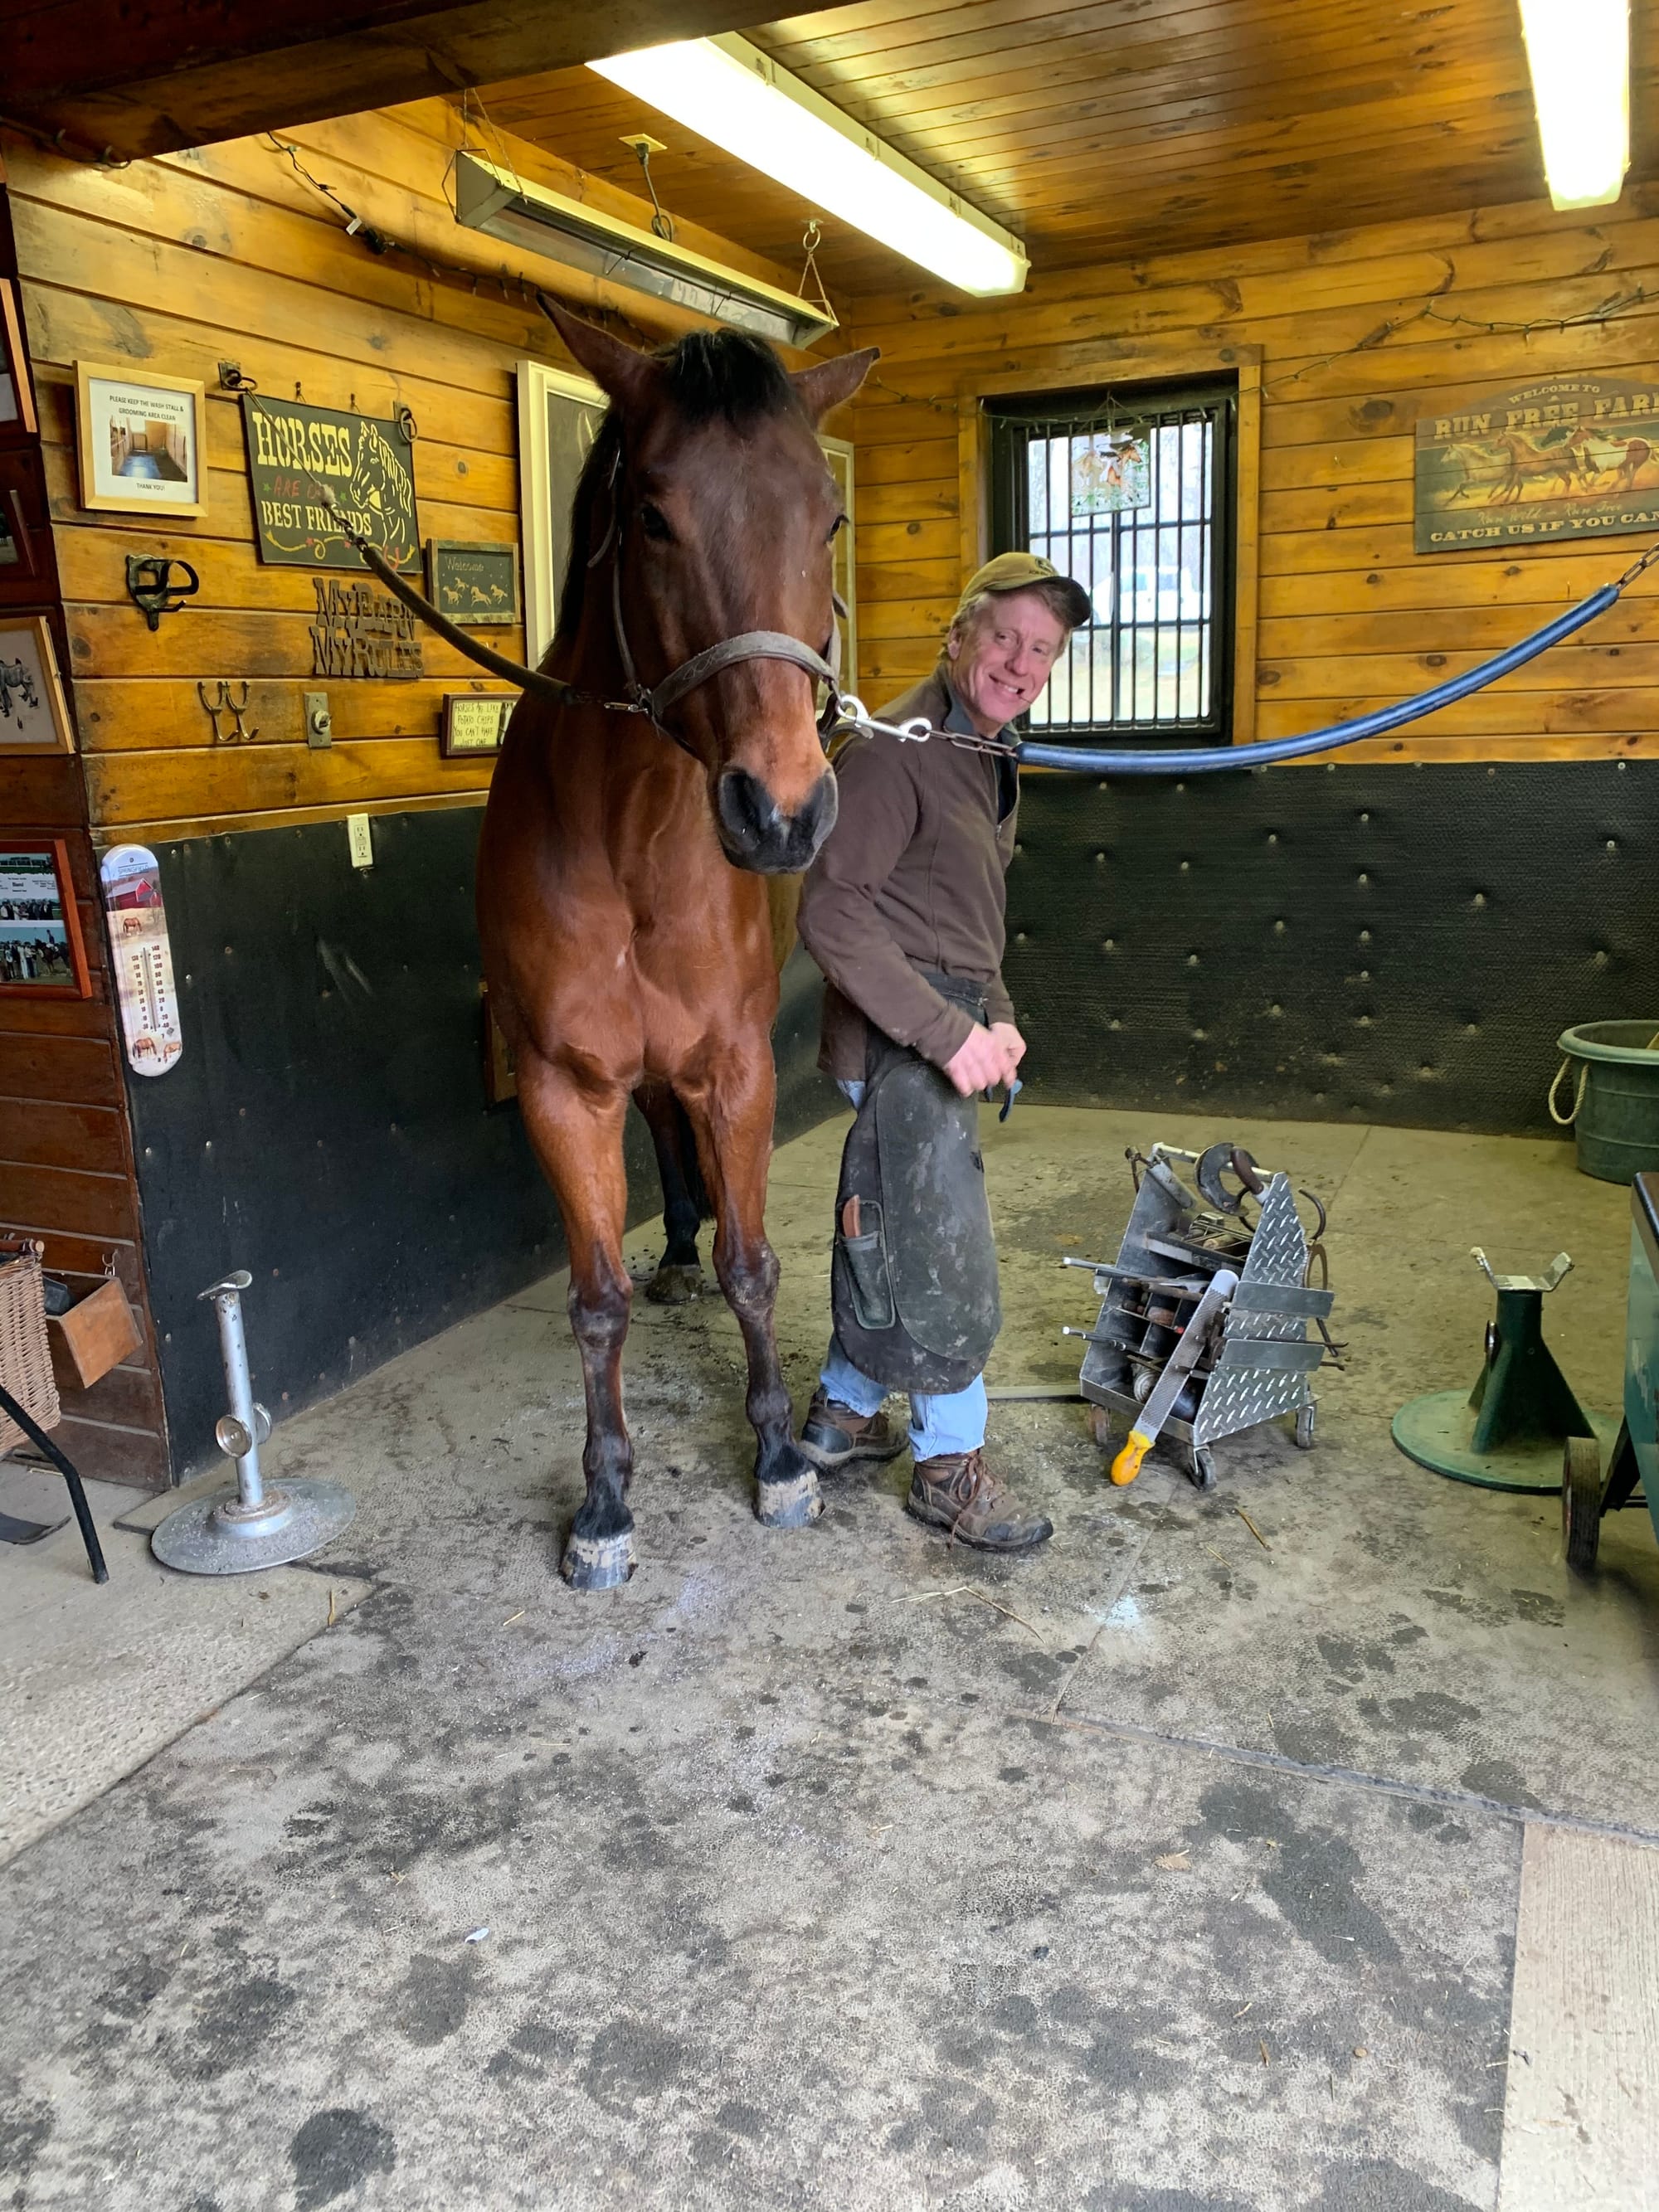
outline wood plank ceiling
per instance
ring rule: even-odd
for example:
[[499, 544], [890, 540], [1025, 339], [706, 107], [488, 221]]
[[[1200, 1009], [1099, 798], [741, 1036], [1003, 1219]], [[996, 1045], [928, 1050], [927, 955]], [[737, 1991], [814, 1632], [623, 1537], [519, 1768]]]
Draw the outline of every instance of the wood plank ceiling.
[[[856, 0], [856, 3], [775, 22], [747, 34], [792, 71], [1025, 240], [1037, 270], [1533, 198], [1545, 189], [1516, 0], [1471, 0], [1380, 9], [1364, 0]], [[621, 136], [646, 130], [669, 145], [653, 167], [665, 206], [779, 261], [798, 265], [807, 204], [582, 68], [484, 88], [491, 118], [596, 174], [635, 185], [639, 173]], [[828, 219], [819, 261], [833, 292], [850, 295], [910, 288], [921, 280], [913, 265]], [[1636, 0], [1636, 176], [1653, 170], [1651, 0]]]

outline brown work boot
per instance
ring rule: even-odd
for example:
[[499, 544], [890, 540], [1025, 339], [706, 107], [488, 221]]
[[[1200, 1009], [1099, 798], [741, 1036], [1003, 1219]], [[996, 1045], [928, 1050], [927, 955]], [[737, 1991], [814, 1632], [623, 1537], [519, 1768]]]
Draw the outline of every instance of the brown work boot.
[[921, 1522], [948, 1531], [953, 1542], [997, 1552], [1017, 1552], [1030, 1548], [1053, 1536], [1053, 1523], [1046, 1517], [1023, 1509], [998, 1476], [987, 1466], [982, 1447], [963, 1455], [943, 1455], [915, 1463], [906, 1509]]
[[859, 1460], [886, 1461], [906, 1449], [906, 1437], [891, 1430], [884, 1409], [865, 1417], [830, 1397], [821, 1384], [813, 1395], [798, 1445], [805, 1456], [821, 1471], [834, 1471]]

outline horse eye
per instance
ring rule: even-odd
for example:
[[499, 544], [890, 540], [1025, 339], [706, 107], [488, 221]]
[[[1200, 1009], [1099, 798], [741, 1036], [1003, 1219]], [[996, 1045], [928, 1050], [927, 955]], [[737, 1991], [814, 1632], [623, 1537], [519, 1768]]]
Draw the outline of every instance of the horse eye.
[[646, 536], [660, 542], [672, 542], [673, 534], [668, 522], [658, 507], [647, 502], [642, 505], [641, 511], [641, 522]]
[[828, 534], [828, 542], [832, 542], [847, 525], [848, 519], [844, 513], [837, 516]]

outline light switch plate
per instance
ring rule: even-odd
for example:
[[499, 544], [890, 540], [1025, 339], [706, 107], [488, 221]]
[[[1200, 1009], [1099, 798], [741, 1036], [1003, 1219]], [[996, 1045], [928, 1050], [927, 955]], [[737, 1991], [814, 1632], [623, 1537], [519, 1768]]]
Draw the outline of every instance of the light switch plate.
[[351, 865], [361, 869], [372, 867], [374, 864], [374, 851], [369, 816], [366, 812], [348, 815], [347, 821]]

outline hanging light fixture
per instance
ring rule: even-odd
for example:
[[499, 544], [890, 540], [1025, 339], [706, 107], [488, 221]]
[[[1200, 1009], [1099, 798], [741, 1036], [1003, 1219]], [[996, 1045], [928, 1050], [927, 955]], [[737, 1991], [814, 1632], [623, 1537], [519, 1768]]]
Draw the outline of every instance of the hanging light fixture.
[[964, 291], [982, 297], [1018, 293], [1025, 285], [1029, 264], [1021, 242], [852, 119], [743, 38], [730, 34], [647, 48], [589, 64], [595, 71], [820, 208]]
[[1629, 0], [1520, 0], [1520, 11], [1534, 98], [1546, 177], [1553, 207], [1562, 210], [1608, 204], [1619, 199], [1629, 160]]
[[516, 174], [470, 151], [457, 153], [453, 177], [455, 220], [518, 247], [782, 343], [806, 349], [838, 326], [828, 308], [722, 264], [677, 242], [665, 218], [662, 231], [648, 231]]

